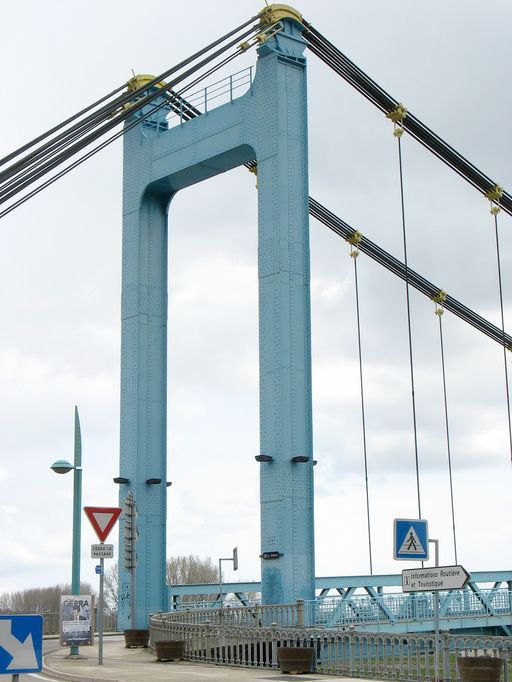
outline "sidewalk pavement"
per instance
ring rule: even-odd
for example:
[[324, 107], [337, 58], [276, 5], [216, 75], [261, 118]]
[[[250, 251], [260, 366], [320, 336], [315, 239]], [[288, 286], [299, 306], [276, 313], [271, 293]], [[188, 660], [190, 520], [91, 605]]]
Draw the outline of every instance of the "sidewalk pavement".
[[211, 680], [221, 682], [242, 682], [259, 681], [270, 682], [295, 679], [305, 682], [321, 681], [326, 682], [348, 682], [347, 678], [326, 676], [313, 673], [293, 675], [265, 669], [247, 669], [216, 665], [201, 664], [184, 661], [176, 662], [158, 662], [154, 653], [150, 649], [134, 648], [127, 649], [122, 638], [109, 638], [104, 641], [102, 666], [98, 664], [98, 645], [79, 648], [83, 658], [73, 660], [68, 658], [69, 649], [57, 649], [44, 655], [44, 674], [56, 680], [63, 680], [78, 682], [179, 682], [207, 682]]

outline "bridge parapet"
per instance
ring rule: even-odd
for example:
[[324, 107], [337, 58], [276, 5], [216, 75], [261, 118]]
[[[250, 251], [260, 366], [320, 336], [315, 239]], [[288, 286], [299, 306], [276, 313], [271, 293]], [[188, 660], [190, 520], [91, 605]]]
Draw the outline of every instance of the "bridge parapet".
[[[203, 623], [197, 621], [197, 612], [158, 614], [150, 618], [150, 644], [154, 649], [156, 641], [169, 640], [185, 640], [186, 659], [193, 661], [232, 666], [277, 669], [277, 650], [281, 647], [293, 646], [308, 647], [315, 649], [315, 670], [319, 673], [368, 679], [414, 680], [418, 682], [429, 681], [435, 678], [436, 665], [435, 658], [436, 642], [434, 634], [367, 633], [350, 630], [300, 627], [273, 623], [269, 625], [251, 623], [251, 627], [235, 625], [232, 614], [225, 614], [230, 623], [219, 623], [220, 614], [209, 620], [205, 611]], [[458, 682], [459, 676], [456, 661], [459, 656], [483, 654], [501, 658], [504, 662], [502, 682], [509, 682], [512, 656], [512, 638], [453, 635], [444, 631], [438, 641], [438, 676], [446, 682]], [[223, 609], [223, 611], [235, 611], [240, 609]]]

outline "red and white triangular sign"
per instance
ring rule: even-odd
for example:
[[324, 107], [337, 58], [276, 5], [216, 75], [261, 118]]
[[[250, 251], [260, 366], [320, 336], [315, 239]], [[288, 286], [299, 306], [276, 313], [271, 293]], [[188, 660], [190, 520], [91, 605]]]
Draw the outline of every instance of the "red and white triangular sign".
[[122, 511], [122, 508], [116, 507], [84, 507], [84, 511], [92, 525], [101, 543], [105, 541], [116, 522]]

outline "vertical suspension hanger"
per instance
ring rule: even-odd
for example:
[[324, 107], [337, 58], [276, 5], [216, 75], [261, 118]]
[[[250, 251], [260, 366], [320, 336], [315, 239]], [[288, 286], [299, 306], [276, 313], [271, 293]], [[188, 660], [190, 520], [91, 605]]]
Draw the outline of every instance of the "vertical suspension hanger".
[[512, 464], [512, 426], [508, 372], [507, 363], [507, 351], [512, 349], [506, 345], [502, 280], [498, 224], [498, 216], [501, 210], [500, 204], [500, 200], [503, 194], [503, 190], [499, 185], [495, 185], [492, 189], [487, 192], [486, 196], [489, 200], [491, 204], [490, 212], [493, 217], [495, 236], [498, 280], [501, 320], [501, 324], [503, 335], [503, 347], [504, 367], [506, 398], [507, 409], [510, 458]]
[[417, 496], [418, 518], [422, 519], [420, 484], [419, 459], [417, 431], [413, 354], [411, 322], [410, 301], [410, 288], [408, 274], [407, 244], [404, 191], [403, 170], [401, 140], [404, 130], [403, 122], [407, 114], [407, 110], [405, 106], [400, 103], [390, 112], [386, 116], [393, 122], [394, 126], [393, 135], [397, 138], [398, 148], [399, 176], [401, 207], [402, 231], [405, 271], [405, 281], [408, 337], [410, 374], [412, 405], [413, 432], [414, 440], [414, 452]]
[[447, 292], [440, 290], [432, 299], [435, 304], [435, 313], [438, 317], [439, 323], [439, 331], [443, 389], [446, 438], [449, 478], [449, 483], [451, 507], [453, 541], [454, 551], [454, 563], [458, 565], [457, 554], [456, 529], [453, 487], [450, 435], [449, 425], [447, 393], [445, 362], [442, 317], [444, 310], [444, 303], [447, 296]]
[[362, 356], [361, 334], [360, 313], [358, 281], [357, 260], [359, 253], [357, 246], [361, 240], [362, 235], [359, 231], [355, 231], [347, 240], [351, 247], [349, 255], [353, 258], [354, 266], [355, 295], [356, 301], [356, 312], [358, 343], [360, 390], [361, 409], [362, 421], [362, 432], [364, 463], [365, 488], [366, 492], [366, 503], [367, 525], [369, 560], [370, 575], [373, 575], [372, 547], [369, 490], [366, 429], [364, 390]]

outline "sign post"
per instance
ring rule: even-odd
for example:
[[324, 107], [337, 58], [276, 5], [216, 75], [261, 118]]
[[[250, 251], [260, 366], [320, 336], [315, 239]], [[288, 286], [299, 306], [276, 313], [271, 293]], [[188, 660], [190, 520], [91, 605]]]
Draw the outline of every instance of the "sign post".
[[222, 561], [233, 561], [233, 569], [234, 571], [238, 570], [238, 551], [236, 547], [233, 550], [233, 556], [228, 558], [219, 558], [219, 595], [220, 607], [222, 611], [223, 605], [223, 596], [222, 573]]
[[121, 513], [122, 509], [118, 507], [84, 507], [84, 511], [89, 519], [99, 539], [101, 544], [91, 546], [91, 558], [100, 558], [99, 573], [99, 596], [98, 619], [98, 663], [100, 666], [103, 662], [103, 623], [104, 601], [104, 558], [113, 558], [113, 545], [105, 545], [104, 543], [115, 524]]

